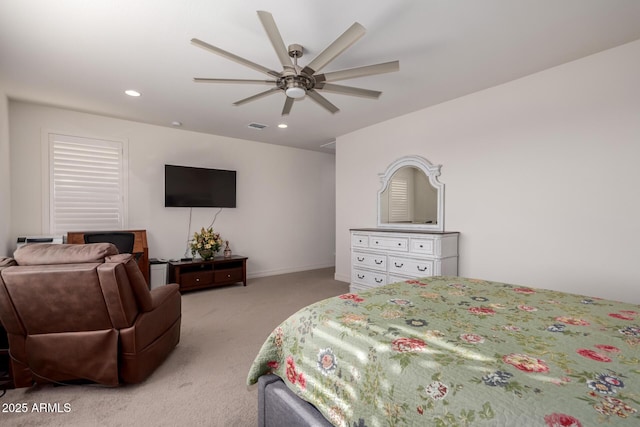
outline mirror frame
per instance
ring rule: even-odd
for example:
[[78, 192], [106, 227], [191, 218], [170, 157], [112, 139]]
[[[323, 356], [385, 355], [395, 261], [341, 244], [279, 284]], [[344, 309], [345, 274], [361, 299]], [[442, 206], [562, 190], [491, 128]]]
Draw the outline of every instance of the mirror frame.
[[[416, 155], [401, 157], [392, 163], [385, 172], [379, 174], [382, 186], [377, 195], [377, 226], [383, 228], [390, 228], [412, 230], [419, 230], [444, 231], [444, 184], [437, 180], [441, 173], [440, 169], [442, 165], [434, 165], [424, 158]], [[381, 222], [382, 215], [381, 208], [381, 198], [383, 193], [387, 188], [391, 179], [395, 172], [401, 168], [407, 166], [414, 167], [422, 171], [428, 178], [430, 184], [436, 189], [437, 195], [437, 224], [418, 224], [396, 223], [385, 223]]]

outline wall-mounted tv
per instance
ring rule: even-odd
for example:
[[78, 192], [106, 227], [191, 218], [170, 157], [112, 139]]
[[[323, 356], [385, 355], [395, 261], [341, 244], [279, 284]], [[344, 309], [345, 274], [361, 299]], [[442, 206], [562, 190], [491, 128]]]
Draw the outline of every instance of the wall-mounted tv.
[[205, 207], [236, 208], [236, 171], [170, 165], [165, 165], [165, 207]]

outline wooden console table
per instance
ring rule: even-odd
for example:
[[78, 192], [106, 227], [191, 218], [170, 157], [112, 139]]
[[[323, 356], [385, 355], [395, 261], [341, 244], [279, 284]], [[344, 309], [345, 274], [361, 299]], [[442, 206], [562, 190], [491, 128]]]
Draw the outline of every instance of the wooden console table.
[[191, 261], [173, 261], [169, 262], [169, 283], [179, 283], [181, 292], [186, 291], [231, 284], [242, 282], [245, 287], [247, 283], [246, 276], [246, 262], [248, 257], [234, 255], [228, 258], [217, 256], [210, 260], [195, 259]]
[[[136, 254], [141, 254], [138, 260], [139, 267], [148, 285], [150, 285], [150, 269], [147, 240], [146, 230], [107, 230], [110, 231], [129, 232], [134, 234], [134, 245], [133, 252]], [[80, 231], [76, 232], [67, 232], [67, 244], [84, 244], [84, 234], [96, 232], [98, 231]]]

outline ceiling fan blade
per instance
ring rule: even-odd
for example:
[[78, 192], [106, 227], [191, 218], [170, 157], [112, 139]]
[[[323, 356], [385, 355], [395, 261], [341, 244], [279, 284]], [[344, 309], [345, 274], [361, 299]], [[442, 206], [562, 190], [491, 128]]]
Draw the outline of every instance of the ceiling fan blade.
[[237, 106], [253, 101], [269, 95], [279, 91], [281, 91], [281, 89], [276, 87], [249, 97], [235, 102], [232, 105]]
[[258, 71], [269, 75], [273, 77], [280, 77], [280, 73], [274, 71], [248, 60], [226, 51], [217, 47], [211, 45], [205, 42], [195, 38], [191, 39], [191, 43], [197, 46], [214, 53], [253, 69]]
[[361, 38], [365, 34], [366, 30], [362, 25], [356, 22], [318, 55], [303, 69], [303, 72], [312, 75], [319, 71], [341, 53]]
[[271, 13], [264, 11], [258, 11], [258, 16], [276, 53], [284, 69], [293, 69], [293, 63], [279, 31]]
[[334, 93], [369, 98], [377, 99], [383, 92], [347, 86], [339, 85], [328, 83], [321, 83], [316, 85], [314, 89], [321, 90]]
[[307, 95], [321, 106], [326, 109], [333, 114], [334, 114], [340, 110], [334, 105], [316, 91], [314, 90], [307, 91]]
[[289, 115], [290, 112], [294, 102], [294, 99], [287, 96], [285, 100], [285, 103], [281, 115], [284, 116]]
[[193, 78], [194, 82], [201, 83], [238, 83], [261, 84], [275, 84], [278, 83], [274, 80], [259, 80], [237, 79], [213, 78]]
[[399, 69], [399, 61], [394, 61], [383, 63], [365, 66], [348, 69], [325, 73], [314, 76], [317, 81], [330, 81], [330, 82], [355, 78], [380, 74], [398, 71]]

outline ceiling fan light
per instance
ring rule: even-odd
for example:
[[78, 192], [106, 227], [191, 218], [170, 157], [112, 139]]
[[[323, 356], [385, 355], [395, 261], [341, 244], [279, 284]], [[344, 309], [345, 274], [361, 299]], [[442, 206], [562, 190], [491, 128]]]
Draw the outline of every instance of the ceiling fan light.
[[288, 87], [285, 92], [287, 96], [294, 99], [298, 99], [303, 97], [306, 95], [306, 91], [304, 88], [300, 87]]

